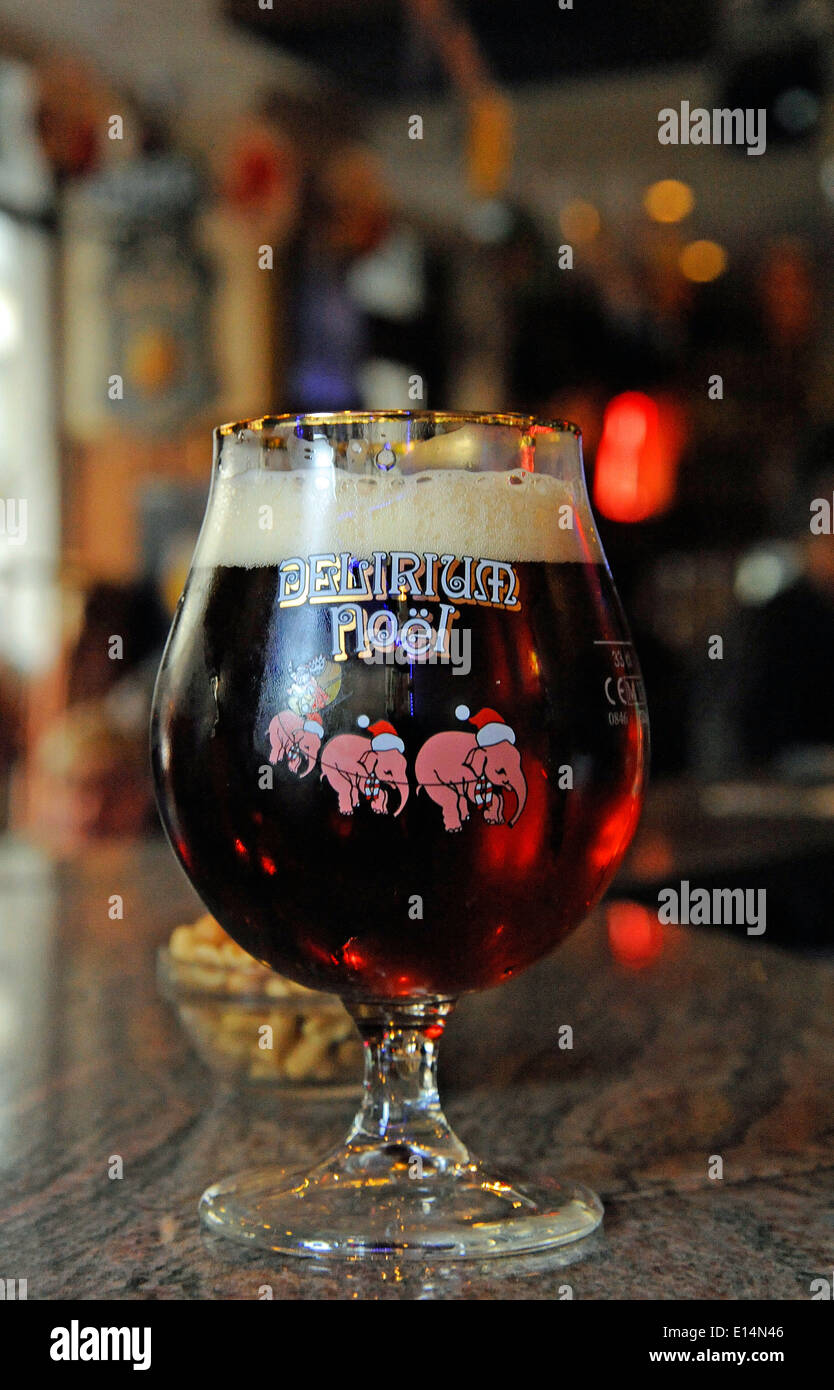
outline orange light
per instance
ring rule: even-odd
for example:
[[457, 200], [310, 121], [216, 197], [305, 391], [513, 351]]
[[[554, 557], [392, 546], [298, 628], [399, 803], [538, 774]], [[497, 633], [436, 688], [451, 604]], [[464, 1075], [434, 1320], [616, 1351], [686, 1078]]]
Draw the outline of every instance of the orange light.
[[696, 283], [710, 283], [719, 277], [726, 269], [727, 259], [725, 250], [717, 243], [707, 240], [699, 240], [690, 243], [682, 249], [679, 259], [679, 267], [685, 278]]
[[675, 494], [677, 467], [685, 438], [683, 416], [679, 406], [670, 401], [657, 401], [640, 392], [626, 392], [614, 398], [605, 411], [602, 436], [597, 454], [593, 490], [595, 504], [603, 515], [618, 522], [638, 522], [660, 514], [670, 506]]
[[560, 229], [569, 242], [580, 245], [588, 243], [598, 235], [601, 224], [599, 212], [593, 204], [580, 199], [573, 199], [565, 205], [559, 215]]
[[513, 108], [504, 96], [494, 89], [477, 95], [470, 101], [467, 157], [469, 186], [473, 196], [483, 198], [496, 198], [506, 186], [512, 162], [513, 150]]
[[695, 201], [692, 189], [686, 184], [678, 180], [668, 179], [656, 182], [647, 188], [643, 201], [645, 210], [650, 218], [657, 222], [667, 224], [675, 223], [683, 219], [692, 211]]
[[662, 952], [664, 943], [662, 928], [655, 914], [640, 904], [629, 901], [610, 902], [606, 910], [607, 928], [609, 944], [612, 954], [617, 961], [630, 969], [638, 970], [645, 968], [654, 962]]

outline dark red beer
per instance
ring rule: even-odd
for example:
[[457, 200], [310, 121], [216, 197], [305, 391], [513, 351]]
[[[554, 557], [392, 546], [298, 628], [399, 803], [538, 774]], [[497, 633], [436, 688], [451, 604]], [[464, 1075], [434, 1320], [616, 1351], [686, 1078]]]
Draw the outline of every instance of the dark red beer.
[[[324, 606], [280, 607], [277, 566], [196, 565], [166, 651], [155, 700], [153, 758], [162, 816], [173, 847], [212, 913], [241, 945], [262, 961], [305, 985], [360, 999], [448, 996], [497, 984], [537, 960], [577, 926], [608, 885], [633, 834], [641, 804], [647, 731], [639, 672], [617, 600], [603, 564], [578, 561], [516, 564], [518, 608], [461, 604], [457, 630], [469, 633], [469, 673], [462, 641], [453, 661], [361, 660], [351, 633], [346, 661], [333, 664]], [[466, 748], [476, 742], [462, 795], [444, 787], [446, 745]], [[437, 602], [393, 598], [378, 606], [396, 617], [422, 611], [436, 617]], [[287, 689], [301, 690], [310, 710], [269, 728], [287, 703]], [[332, 671], [339, 683], [335, 698], [313, 710], [310, 693]], [[369, 750], [351, 789], [337, 762], [365, 748]], [[439, 745], [441, 772], [431, 771], [432, 751], [420, 753], [441, 732], [458, 736]], [[390, 770], [406, 769], [388, 785], [373, 770]], [[524, 789], [513, 779], [510, 761], [521, 766]]]

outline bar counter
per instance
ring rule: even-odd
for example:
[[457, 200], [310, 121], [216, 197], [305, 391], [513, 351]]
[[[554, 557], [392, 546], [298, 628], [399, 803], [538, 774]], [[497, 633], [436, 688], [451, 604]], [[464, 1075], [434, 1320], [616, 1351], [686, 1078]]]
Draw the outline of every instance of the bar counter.
[[[523, 1174], [580, 1177], [600, 1192], [607, 1210], [602, 1228], [587, 1240], [545, 1256], [427, 1268], [389, 1261], [343, 1265], [265, 1257], [200, 1232], [196, 1204], [203, 1187], [230, 1172], [270, 1162], [303, 1168], [344, 1136], [354, 1101], [300, 1101], [264, 1087], [225, 1089], [196, 1057], [155, 981], [155, 952], [176, 924], [198, 917], [201, 907], [162, 841], [95, 851], [58, 866], [25, 847], [4, 845], [0, 865], [0, 1277], [27, 1280], [29, 1299], [461, 1298], [466, 1299], [809, 1299], [812, 1280], [832, 1277], [834, 969], [829, 961], [791, 955], [760, 937], [733, 937], [715, 927], [664, 927], [643, 941], [617, 937], [600, 908], [556, 954], [497, 991], [464, 997], [452, 1018], [441, 1050], [441, 1086], [450, 1120], [475, 1153]], [[633, 885], [657, 860], [650, 815], [624, 881]], [[559, 1047], [562, 1024], [573, 1029], [573, 1047]], [[108, 1176], [115, 1155], [123, 1161], [123, 1178]]]

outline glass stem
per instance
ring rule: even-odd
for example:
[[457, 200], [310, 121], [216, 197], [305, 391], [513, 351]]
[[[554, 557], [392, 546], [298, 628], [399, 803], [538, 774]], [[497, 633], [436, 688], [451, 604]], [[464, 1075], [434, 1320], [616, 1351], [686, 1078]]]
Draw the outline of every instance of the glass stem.
[[452, 1131], [441, 1108], [437, 1084], [437, 1060], [439, 1040], [455, 1000], [433, 1000], [410, 1004], [358, 1004], [349, 1006], [363, 1039], [365, 1056], [364, 1095], [347, 1142], [352, 1150], [372, 1148], [420, 1165], [421, 1175], [426, 1164], [436, 1171], [469, 1161], [468, 1152]]

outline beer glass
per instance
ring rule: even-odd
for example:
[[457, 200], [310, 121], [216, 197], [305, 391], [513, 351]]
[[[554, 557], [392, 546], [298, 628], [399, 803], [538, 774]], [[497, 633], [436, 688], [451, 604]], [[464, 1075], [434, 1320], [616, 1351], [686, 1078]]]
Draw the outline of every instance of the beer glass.
[[589, 508], [577, 427], [515, 415], [391, 411], [267, 417], [217, 428], [208, 509], [159, 672], [152, 717], [152, 758], [160, 812], [174, 852], [203, 900], [228, 933], [257, 959], [303, 985], [341, 995], [365, 1042], [364, 1098], [344, 1146], [303, 1175], [268, 1168], [223, 1180], [204, 1193], [200, 1208], [207, 1227], [276, 1252], [333, 1258], [394, 1252], [401, 1258], [448, 1259], [513, 1254], [567, 1243], [594, 1230], [603, 1215], [599, 1199], [582, 1185], [514, 1183], [472, 1157], [443, 1117], [436, 1084], [437, 1047], [456, 997], [513, 978], [576, 928], [606, 889], [634, 833], [642, 800], [648, 726], [639, 667]]

